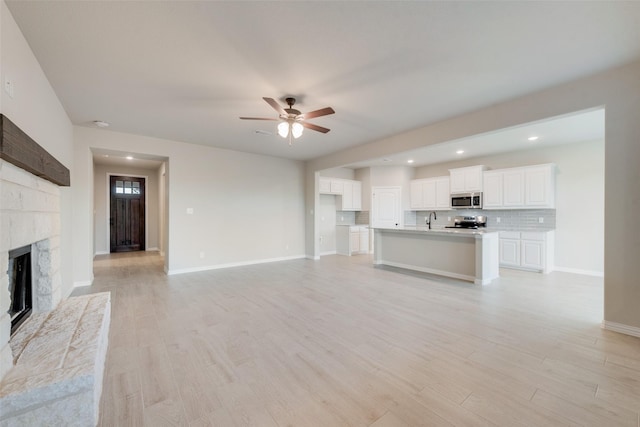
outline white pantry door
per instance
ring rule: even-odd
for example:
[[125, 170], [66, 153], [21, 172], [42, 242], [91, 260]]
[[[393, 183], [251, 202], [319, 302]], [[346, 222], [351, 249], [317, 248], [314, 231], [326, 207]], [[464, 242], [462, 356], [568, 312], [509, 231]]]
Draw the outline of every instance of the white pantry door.
[[372, 214], [371, 223], [372, 227], [395, 228], [403, 225], [403, 221], [401, 215], [401, 187], [372, 187]]

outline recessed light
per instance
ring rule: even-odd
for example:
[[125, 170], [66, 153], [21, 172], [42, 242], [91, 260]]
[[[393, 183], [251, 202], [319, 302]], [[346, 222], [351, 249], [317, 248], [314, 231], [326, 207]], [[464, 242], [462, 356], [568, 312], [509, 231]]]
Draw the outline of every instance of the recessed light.
[[528, 141], [535, 141], [540, 138], [537, 136], [532, 136], [528, 138]]
[[104, 121], [98, 120], [93, 121], [93, 123], [94, 125], [101, 128], [105, 128], [110, 126], [110, 123]]
[[457, 149], [456, 154], [460, 154], [459, 155], [464, 153], [466, 151], [462, 150], [458, 150]]
[[406, 162], [410, 164], [414, 163], [414, 160], [413, 159], [410, 159]]
[[135, 159], [131, 156], [126, 156], [126, 159], [128, 160], [132, 160]]

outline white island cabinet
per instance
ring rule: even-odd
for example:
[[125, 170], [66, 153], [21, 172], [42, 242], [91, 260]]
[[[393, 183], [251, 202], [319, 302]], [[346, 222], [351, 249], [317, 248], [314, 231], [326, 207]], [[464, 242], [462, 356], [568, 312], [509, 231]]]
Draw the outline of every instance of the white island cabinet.
[[429, 230], [423, 227], [403, 227], [398, 229], [378, 228], [374, 229], [374, 265], [385, 265], [450, 277], [484, 285], [499, 277], [499, 244], [498, 232], [491, 232], [484, 230], [439, 229]]

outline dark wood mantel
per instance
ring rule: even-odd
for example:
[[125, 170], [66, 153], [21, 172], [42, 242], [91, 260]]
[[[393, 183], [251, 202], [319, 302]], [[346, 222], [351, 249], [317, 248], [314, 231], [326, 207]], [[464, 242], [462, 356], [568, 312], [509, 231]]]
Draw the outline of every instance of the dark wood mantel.
[[70, 171], [36, 142], [5, 116], [0, 113], [0, 158], [19, 167], [24, 169], [33, 174], [60, 186], [70, 186]]

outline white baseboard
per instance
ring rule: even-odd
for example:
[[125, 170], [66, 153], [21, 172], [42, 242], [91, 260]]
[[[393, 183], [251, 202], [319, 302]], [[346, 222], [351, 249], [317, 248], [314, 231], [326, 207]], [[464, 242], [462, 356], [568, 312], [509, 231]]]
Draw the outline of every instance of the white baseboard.
[[306, 255], [305, 258], [307, 259], [316, 261], [320, 259], [320, 256], [316, 256]]
[[90, 280], [88, 281], [78, 281], [74, 282], [73, 286], [74, 288], [79, 287], [91, 286], [93, 281], [94, 280]]
[[94, 257], [100, 255], [107, 255], [111, 253], [107, 251], [98, 251], [94, 253]]
[[335, 251], [328, 251], [326, 252], [322, 252], [321, 251], [320, 256], [335, 255], [338, 253]]
[[475, 284], [487, 284], [485, 283], [476, 283], [476, 278], [472, 276], [461, 274], [429, 268], [417, 266], [394, 262], [381, 260], [382, 261], [375, 261], [374, 264], [377, 265], [385, 265], [400, 268], [422, 272], [432, 274], [453, 278], [471, 282]]
[[241, 262], [221, 264], [206, 266], [191, 268], [169, 270], [165, 272], [168, 275], [172, 275], [196, 272], [220, 269], [226, 268], [237, 267], [259, 264], [291, 260], [299, 259], [303, 259], [306, 257], [303, 255], [293, 255], [295, 256], [272, 258], [268, 259], [245, 261]]
[[159, 252], [160, 251], [158, 247], [153, 247], [151, 248], [147, 248], [146, 251], [155, 251]]
[[632, 336], [636, 337], [640, 337], [640, 328], [618, 323], [614, 322], [606, 321], [602, 321], [602, 327], [603, 329], [612, 331]]
[[604, 277], [604, 272], [593, 270], [589, 270], [570, 268], [555, 266], [554, 265], [553, 271], [563, 272], [568, 273], [584, 275], [596, 277]]

